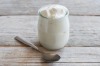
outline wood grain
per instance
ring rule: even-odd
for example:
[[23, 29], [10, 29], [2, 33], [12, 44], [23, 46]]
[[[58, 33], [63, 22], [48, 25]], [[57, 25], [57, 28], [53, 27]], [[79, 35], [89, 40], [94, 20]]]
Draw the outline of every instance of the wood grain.
[[100, 63], [19, 63], [15, 62], [17, 63], [8, 63], [0, 64], [2, 66], [99, 66], [100, 64]]
[[[36, 16], [1, 16], [0, 19], [0, 46], [23, 46], [22, 44], [14, 40], [14, 37], [17, 35], [21, 36], [30, 41], [33, 43], [39, 44], [38, 36], [37, 31], [37, 27], [38, 17]], [[69, 17], [70, 19], [70, 38], [68, 44], [65, 46], [96, 46], [94, 47], [98, 46], [96, 47], [100, 46], [100, 23], [99, 25], [100, 21], [100, 17], [98, 16], [71, 16]]]
[[[100, 48], [98, 47], [66, 47], [60, 50], [56, 51], [49, 51], [41, 47], [39, 47], [39, 48], [47, 53], [56, 53], [60, 55], [61, 57], [62, 58], [58, 61], [54, 63], [100, 63], [100, 50], [99, 52]], [[44, 62], [41, 58], [41, 54], [33, 49], [29, 47], [0, 47], [0, 63], [37, 63], [41, 62], [44, 63]]]
[[34, 15], [32, 14], [37, 15], [37, 12], [39, 8], [45, 5], [52, 4], [60, 4], [65, 6], [68, 7], [69, 10], [71, 15], [100, 15], [100, 7], [99, 9], [100, 5], [100, 0], [85, 0], [87, 1], [83, 0], [0, 0], [0, 15]]
[[17, 63], [8, 63], [0, 64], [2, 66], [99, 66], [100, 64], [100, 63], [19, 63], [15, 62]]

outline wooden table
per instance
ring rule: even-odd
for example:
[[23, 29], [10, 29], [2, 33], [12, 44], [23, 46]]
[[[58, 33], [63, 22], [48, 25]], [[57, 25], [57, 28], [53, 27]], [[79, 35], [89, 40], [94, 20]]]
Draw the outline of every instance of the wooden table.
[[[100, 0], [85, 0], [87, 1], [81, 0], [47, 0], [49, 1], [43, 0], [29, 0], [31, 1], [25, 0], [1, 0], [0, 3], [0, 15], [3, 15], [1, 16], [0, 17], [0, 66], [100, 66], [100, 15]], [[41, 46], [39, 43], [37, 32], [37, 22], [38, 20], [37, 11], [40, 7], [41, 6], [48, 4], [50, 4], [51, 3], [56, 3], [64, 5], [68, 7], [70, 12], [69, 21], [70, 19], [70, 38], [68, 43], [63, 49], [55, 51], [49, 51]], [[15, 40], [14, 39], [15, 36], [21, 36], [33, 43], [43, 50], [48, 53], [58, 53], [61, 57], [62, 58], [58, 61], [53, 63], [45, 63], [45, 62], [41, 60], [41, 54], [33, 49], [27, 46], [20, 43]]]
[[[44, 48], [40, 45], [39, 45], [38, 41], [37, 28], [37, 23], [38, 17], [36, 16], [1, 16], [0, 19], [0, 53], [0, 65], [9, 66], [15, 66], [13, 65], [22, 66], [26, 66], [36, 65], [45, 66], [49, 65], [54, 66], [62, 66], [60, 65], [67, 66], [82, 66], [86, 65], [93, 66], [97, 65], [96, 66], [100, 65], [100, 48], [98, 47], [81, 47], [84, 46], [100, 46], [100, 38], [99, 40], [100, 33], [99, 35], [100, 31], [99, 26], [100, 26], [99, 22], [100, 17], [96, 16], [69, 16], [71, 25], [70, 30], [70, 38], [69, 42], [66, 46], [66, 47], [60, 50], [56, 51], [49, 51]], [[29, 47], [22, 44], [14, 40], [14, 37], [17, 36], [17, 35], [25, 37], [25, 39], [29, 40], [30, 42], [34, 43], [42, 49], [40, 50], [43, 50], [48, 53], [58, 53], [62, 58], [58, 61], [54, 63], [46, 63], [41, 60], [41, 54], [38, 52]], [[74, 47], [77, 46], [79, 47]]]

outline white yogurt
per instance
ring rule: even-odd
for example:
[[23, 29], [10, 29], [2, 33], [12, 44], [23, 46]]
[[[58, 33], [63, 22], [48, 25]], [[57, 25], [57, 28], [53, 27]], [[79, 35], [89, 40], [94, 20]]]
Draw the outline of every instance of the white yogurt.
[[64, 16], [68, 10], [68, 9], [63, 6], [59, 5], [50, 5], [46, 6], [40, 9], [40, 14], [45, 17], [50, 18], [59, 18]]
[[44, 7], [42, 7], [39, 11], [39, 16], [40, 14], [38, 24], [38, 30], [39, 38], [41, 45], [48, 49], [53, 50], [59, 49], [64, 47], [67, 43], [69, 38], [69, 24], [68, 13], [68, 9], [66, 7], [59, 5], [49, 5]]

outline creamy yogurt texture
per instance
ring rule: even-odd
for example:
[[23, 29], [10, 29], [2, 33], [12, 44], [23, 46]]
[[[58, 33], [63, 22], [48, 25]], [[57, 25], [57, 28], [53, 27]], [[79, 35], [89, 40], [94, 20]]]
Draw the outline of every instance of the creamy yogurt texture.
[[67, 43], [69, 38], [69, 24], [68, 13], [68, 9], [66, 7], [59, 5], [47, 5], [49, 6], [42, 7], [39, 11], [40, 17], [39, 15], [38, 27], [38, 31], [40, 43], [43, 44], [41, 45], [48, 49], [53, 50], [59, 49], [64, 47]]
[[40, 14], [45, 17], [50, 18], [59, 18], [65, 16], [68, 10], [66, 10], [68, 9], [63, 6], [59, 5], [49, 5], [47, 6], [46, 6], [40, 9]]

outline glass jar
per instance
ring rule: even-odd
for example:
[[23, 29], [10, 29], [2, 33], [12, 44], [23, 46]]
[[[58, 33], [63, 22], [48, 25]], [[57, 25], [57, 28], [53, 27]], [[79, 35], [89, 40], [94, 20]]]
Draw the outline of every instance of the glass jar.
[[40, 44], [44, 47], [50, 50], [56, 50], [62, 48], [67, 44], [69, 37], [69, 17], [68, 19], [69, 12], [67, 11], [65, 15], [63, 17], [55, 19], [51, 18], [48, 18], [41, 15], [39, 11], [38, 27], [38, 33]]

